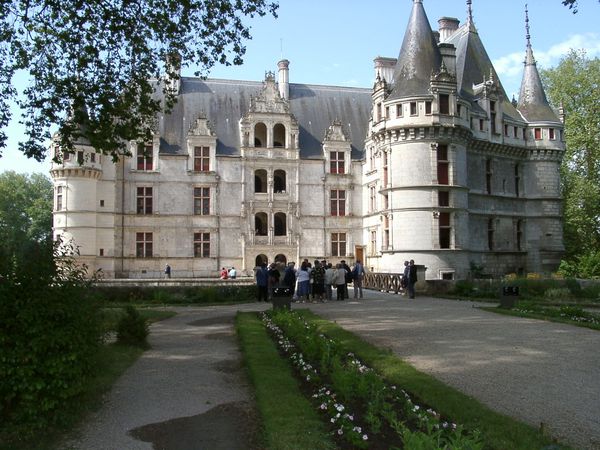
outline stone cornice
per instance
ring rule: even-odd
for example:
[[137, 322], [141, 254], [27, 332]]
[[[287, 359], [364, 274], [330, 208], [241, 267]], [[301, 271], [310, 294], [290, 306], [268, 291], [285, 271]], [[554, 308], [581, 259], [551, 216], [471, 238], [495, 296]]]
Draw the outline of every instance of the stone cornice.
[[61, 178], [77, 177], [82, 178], [88, 178], [96, 180], [100, 179], [102, 172], [101, 170], [94, 168], [80, 166], [78, 167], [64, 167], [52, 169], [50, 170], [51, 175], [54, 179]]

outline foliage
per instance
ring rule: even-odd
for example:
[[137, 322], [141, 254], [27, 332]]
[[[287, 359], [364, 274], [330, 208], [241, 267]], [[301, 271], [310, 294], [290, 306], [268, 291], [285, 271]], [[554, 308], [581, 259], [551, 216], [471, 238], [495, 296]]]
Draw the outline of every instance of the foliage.
[[[16, 100], [23, 111], [27, 140], [20, 144], [20, 151], [40, 161], [44, 158], [50, 126], [58, 125], [59, 144], [64, 149], [73, 151], [73, 143], [83, 137], [97, 150], [117, 158], [126, 150], [127, 141], [146, 141], [151, 138], [155, 116], [160, 111], [171, 108], [175, 100], [174, 91], [168, 82], [159, 81], [163, 72], [168, 79], [179, 79], [179, 68], [191, 65], [200, 67], [198, 74], [205, 74], [216, 64], [241, 64], [245, 50], [244, 41], [250, 38], [249, 27], [242, 22], [246, 17], [276, 15], [277, 5], [267, 0], [191, 0], [183, 2], [176, 0], [142, 0], [130, 2], [100, 0], [76, 1], [32, 0], [25, 2], [12, 0], [0, 3], [0, 129], [6, 128], [11, 116], [9, 100]], [[18, 93], [13, 79], [22, 75], [22, 70], [29, 73], [31, 81], [22, 93]], [[0, 132], [0, 148], [5, 146], [6, 134]], [[164, 102], [156, 96], [156, 91], [164, 93]]]
[[572, 51], [562, 59], [557, 67], [540, 71], [550, 102], [557, 108], [562, 106], [565, 114], [566, 150], [561, 169], [564, 204], [564, 238], [566, 250], [566, 259], [569, 263], [570, 276], [581, 276], [578, 259], [596, 251], [600, 246], [600, 123], [597, 119], [600, 115], [600, 58], [588, 59], [583, 51]]
[[158, 288], [152, 287], [115, 287], [98, 284], [92, 288], [98, 295], [110, 302], [142, 304], [156, 305], [171, 304], [201, 304], [240, 303], [256, 301], [255, 286], [233, 285], [220, 286], [184, 287], [171, 286]]
[[600, 250], [590, 250], [590, 251], [579, 256], [574, 256], [570, 261], [562, 260], [559, 269], [559, 273], [566, 277], [576, 277], [588, 279], [600, 279]]
[[87, 378], [93, 371], [93, 359], [101, 342], [102, 335], [96, 302], [88, 295], [86, 269], [75, 264], [73, 256], [74, 251], [67, 246], [56, 245], [54, 259], [61, 264], [42, 264], [38, 261], [22, 267], [18, 272], [7, 273], [0, 283], [0, 387], [0, 435], [26, 437], [48, 426], [62, 422], [64, 418], [64, 405], [84, 389]]
[[149, 325], [146, 319], [142, 317], [138, 311], [133, 306], [129, 305], [125, 308], [125, 314], [119, 321], [117, 327], [117, 342], [122, 344], [138, 346], [143, 348], [148, 346], [147, 339], [149, 332]]
[[20, 271], [33, 260], [44, 260], [44, 264], [49, 264], [52, 256], [51, 236], [52, 228], [53, 191], [51, 182], [47, 177], [41, 174], [24, 175], [9, 171], [0, 174], [0, 275], [5, 276], [16, 271]]
[[576, 14], [578, 11], [578, 0], [562, 0], [562, 4], [572, 10], [573, 14]]

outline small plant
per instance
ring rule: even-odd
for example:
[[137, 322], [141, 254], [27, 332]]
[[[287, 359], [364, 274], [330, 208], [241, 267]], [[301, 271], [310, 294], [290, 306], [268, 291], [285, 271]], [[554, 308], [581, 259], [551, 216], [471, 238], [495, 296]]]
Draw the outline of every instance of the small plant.
[[546, 290], [544, 294], [544, 297], [549, 300], [553, 300], [558, 301], [567, 299], [571, 297], [571, 291], [567, 288], [551, 288], [547, 290]]
[[125, 316], [120, 319], [117, 326], [117, 340], [119, 343], [137, 346], [144, 348], [148, 346], [147, 339], [149, 332], [149, 327], [148, 323], [133, 306], [129, 305], [125, 308]]

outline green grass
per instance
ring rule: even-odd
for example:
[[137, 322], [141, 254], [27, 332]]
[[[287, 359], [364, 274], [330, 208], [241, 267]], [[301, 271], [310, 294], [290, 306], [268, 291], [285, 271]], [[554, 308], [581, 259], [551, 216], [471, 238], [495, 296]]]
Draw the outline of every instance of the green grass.
[[262, 431], [264, 448], [281, 450], [292, 449], [334, 449], [335, 445], [316, 409], [302, 393], [294, 376], [292, 368], [287, 361], [280, 357], [274, 344], [256, 313], [238, 313], [236, 317], [236, 328], [249, 377], [254, 386], [257, 406], [261, 416], [263, 429]]
[[600, 330], [600, 324], [574, 321], [569, 319], [569, 318], [545, 314], [541, 311], [537, 312], [526, 312], [496, 307], [481, 307], [481, 309], [495, 313], [513, 316], [517, 317], [530, 318], [566, 324], [596, 330]]
[[[382, 350], [366, 342], [349, 332], [307, 310], [300, 310], [301, 314], [309, 321], [316, 323], [319, 329], [328, 336], [337, 341], [392, 383], [406, 390], [419, 402], [431, 407], [453, 421], [470, 429], [478, 429], [482, 434], [486, 448], [501, 450], [509, 449], [522, 450], [540, 449], [552, 443], [549, 438], [530, 426], [495, 412], [468, 396], [417, 370], [413, 367], [395, 356], [388, 350]], [[560, 448], [566, 449], [569, 447], [561, 446]]]

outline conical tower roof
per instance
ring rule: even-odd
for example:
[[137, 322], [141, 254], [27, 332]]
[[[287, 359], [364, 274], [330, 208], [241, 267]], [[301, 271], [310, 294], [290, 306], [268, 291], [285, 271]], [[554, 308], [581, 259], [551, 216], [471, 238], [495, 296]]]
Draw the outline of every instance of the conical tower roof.
[[547, 121], [560, 122], [557, 116], [548, 103], [539, 74], [531, 45], [529, 29], [529, 23], [528, 12], [526, 8], [526, 35], [527, 45], [524, 71], [518, 100], [517, 109], [527, 121], [532, 122]]
[[411, 13], [394, 73], [394, 84], [390, 99], [413, 96], [424, 95], [429, 92], [431, 74], [439, 71], [442, 60], [441, 54], [438, 49], [436, 40], [424, 9], [422, 0], [414, 0]]

